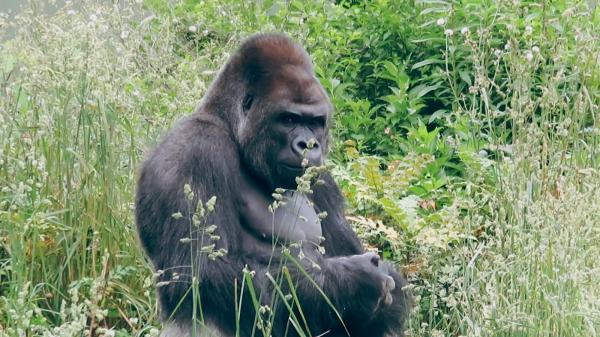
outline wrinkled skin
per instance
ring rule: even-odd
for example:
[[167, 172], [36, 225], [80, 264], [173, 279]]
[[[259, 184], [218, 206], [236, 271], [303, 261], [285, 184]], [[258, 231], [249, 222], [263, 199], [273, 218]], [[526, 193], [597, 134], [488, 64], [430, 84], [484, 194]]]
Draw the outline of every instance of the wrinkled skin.
[[[248, 293], [240, 287], [245, 267], [255, 272], [253, 283], [262, 303], [273, 307], [273, 337], [299, 336], [289, 322], [290, 314], [265, 274], [278, 275], [284, 263], [289, 272], [311, 335], [367, 337], [401, 336], [410, 301], [402, 288], [406, 283], [399, 273], [373, 253], [365, 253], [357, 237], [345, 220], [342, 194], [329, 174], [322, 173], [319, 177], [325, 184], [314, 185], [311, 195], [290, 191], [284, 193], [287, 204], [270, 213], [266, 207], [273, 202], [271, 195], [276, 187], [293, 190], [304, 166], [321, 165], [327, 154], [332, 105], [315, 76], [310, 59], [304, 50], [285, 36], [274, 34], [261, 34], [248, 39], [224, 66], [196, 112], [180, 121], [153, 151], [141, 167], [136, 196], [136, 222], [142, 247], [160, 274], [158, 292], [162, 314], [167, 326], [163, 336], [190, 336], [192, 331], [191, 263], [196, 264], [204, 319], [223, 336], [236, 336], [236, 298], [243, 297], [238, 334], [244, 337], [253, 335], [255, 311]], [[205, 214], [205, 224], [217, 224], [218, 240], [208, 242], [206, 236], [190, 233], [190, 216], [199, 200], [205, 201], [213, 196], [217, 197], [215, 211]], [[296, 265], [283, 256], [281, 246], [297, 243], [305, 257]], [[199, 249], [211, 243], [228, 251], [211, 261]], [[189, 184], [194, 197], [190, 202], [183, 190], [183, 184]], [[320, 288], [338, 311], [332, 309], [314, 283]], [[327, 211], [327, 217], [319, 222], [316, 214]], [[192, 249], [181, 241], [191, 236]], [[281, 291], [290, 292], [288, 284], [283, 282]], [[179, 211], [184, 217], [172, 217]]]

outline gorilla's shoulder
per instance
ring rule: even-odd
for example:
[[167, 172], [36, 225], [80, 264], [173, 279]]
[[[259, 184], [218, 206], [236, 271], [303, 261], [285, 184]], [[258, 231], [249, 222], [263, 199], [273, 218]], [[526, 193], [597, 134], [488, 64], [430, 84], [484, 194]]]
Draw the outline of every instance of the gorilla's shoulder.
[[179, 120], [147, 158], [142, 167], [142, 173], [155, 175], [158, 180], [171, 179], [184, 176], [194, 176], [195, 172], [202, 171], [207, 172], [211, 171], [224, 172], [239, 167], [237, 146], [226, 127], [216, 119], [198, 114], [194, 114]]
[[206, 156], [215, 151], [226, 151], [229, 149], [235, 150], [236, 144], [227, 128], [220, 123], [218, 119], [195, 114], [184, 118], [177, 122], [173, 128], [165, 137], [159, 146], [156, 147], [153, 156], [158, 156], [162, 159], [172, 159], [174, 160], [189, 159], [195, 156]]

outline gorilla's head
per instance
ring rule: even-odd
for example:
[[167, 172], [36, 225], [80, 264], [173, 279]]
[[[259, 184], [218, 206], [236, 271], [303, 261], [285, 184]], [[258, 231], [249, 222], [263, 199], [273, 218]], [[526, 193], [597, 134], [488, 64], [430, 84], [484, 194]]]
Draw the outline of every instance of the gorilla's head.
[[[316, 78], [310, 59], [304, 49], [283, 35], [273, 34], [261, 34], [248, 39], [230, 59], [215, 82], [211, 91], [220, 93], [220, 97], [212, 103], [211, 111], [220, 110], [219, 114], [230, 126], [239, 146], [242, 165], [268, 184], [272, 188], [277, 187], [292, 188], [296, 187], [295, 178], [303, 173], [303, 164], [314, 165], [322, 164], [328, 148], [328, 130], [331, 119], [332, 106], [324, 90]], [[231, 93], [226, 97], [222, 97], [224, 93]]]

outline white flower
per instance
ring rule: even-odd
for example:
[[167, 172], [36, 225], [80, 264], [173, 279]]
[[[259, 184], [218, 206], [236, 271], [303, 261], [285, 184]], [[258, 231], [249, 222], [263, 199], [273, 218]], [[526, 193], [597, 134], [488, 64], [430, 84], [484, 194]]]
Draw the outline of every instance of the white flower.
[[507, 49], [507, 51], [511, 50], [511, 46], [510, 42], [507, 42], [504, 47], [506, 51]]
[[196, 33], [198, 29], [197, 28], [195, 25], [191, 25], [193, 26], [189, 26], [188, 29], [189, 32]]
[[452, 36], [453, 34], [453, 30], [451, 29], [446, 29], [444, 33], [445, 33], [446, 36]]
[[120, 37], [123, 39], [127, 39], [129, 35], [129, 31], [124, 30], [123, 32], [122, 30]]
[[528, 25], [525, 28], [525, 33], [526, 35], [530, 35], [533, 31], [533, 30], [532, 26]]
[[533, 59], [533, 53], [530, 51], [528, 51], [525, 56], [528, 62], [531, 62]]
[[502, 55], [502, 51], [498, 49], [495, 49], [494, 53], [497, 58], [500, 58]]
[[445, 23], [446, 22], [444, 18], [441, 18], [437, 20], [436, 23], [439, 26], [443, 26]]
[[89, 17], [90, 21], [94, 22], [98, 19], [96, 15], [95, 14], [91, 14]]
[[460, 32], [462, 32], [460, 33], [464, 35], [468, 33], [469, 33], [469, 28], [467, 27], [463, 27]]
[[540, 48], [538, 46], [534, 46], [533, 45], [532, 50], [534, 53], [538, 53], [540, 52]]

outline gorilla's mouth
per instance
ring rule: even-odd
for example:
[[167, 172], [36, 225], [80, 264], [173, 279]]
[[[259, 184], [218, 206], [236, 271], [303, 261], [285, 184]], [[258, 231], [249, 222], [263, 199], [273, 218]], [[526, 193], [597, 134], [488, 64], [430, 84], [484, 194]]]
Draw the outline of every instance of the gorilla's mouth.
[[296, 188], [296, 177], [301, 177], [304, 173], [304, 168], [298, 165], [293, 165], [285, 164], [281, 163], [278, 168], [279, 182], [280, 187], [288, 189], [292, 189]]
[[281, 165], [284, 169], [284, 171], [292, 172], [296, 173], [303, 173], [305, 168], [301, 166], [297, 165], [281, 164]]

